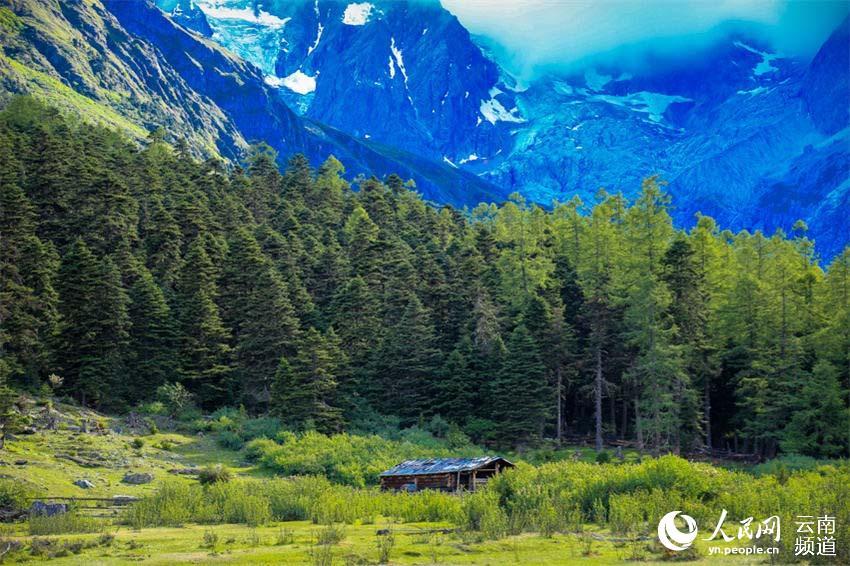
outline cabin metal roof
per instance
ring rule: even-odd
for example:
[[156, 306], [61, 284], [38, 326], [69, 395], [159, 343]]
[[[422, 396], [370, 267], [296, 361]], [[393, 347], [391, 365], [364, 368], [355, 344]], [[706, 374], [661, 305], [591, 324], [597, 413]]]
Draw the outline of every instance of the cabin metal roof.
[[391, 476], [424, 475], [471, 471], [488, 465], [498, 460], [505, 462], [509, 467], [514, 464], [499, 456], [484, 456], [473, 458], [450, 458], [407, 460], [380, 474], [381, 477]]

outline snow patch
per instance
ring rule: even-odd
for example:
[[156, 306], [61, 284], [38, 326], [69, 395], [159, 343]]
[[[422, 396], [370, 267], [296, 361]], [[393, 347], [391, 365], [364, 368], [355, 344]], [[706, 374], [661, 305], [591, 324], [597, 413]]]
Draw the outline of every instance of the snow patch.
[[[479, 110], [482, 116], [489, 122], [495, 125], [498, 121], [520, 123], [526, 122], [523, 118], [515, 114], [518, 110], [516, 107], [509, 111], [496, 98], [499, 94], [504, 94], [498, 87], [494, 86], [489, 90], [490, 100], [482, 100]], [[478, 124], [480, 124], [480, 117]]]
[[456, 169], [459, 167], [448, 158], [449, 157], [443, 156], [443, 161], [452, 167]]
[[391, 37], [391, 51], [397, 65], [404, 79], [406, 85], [408, 81], [408, 76], [404, 64], [402, 51], [397, 48], [395, 42], [394, 37]]
[[271, 86], [276, 88], [285, 87], [298, 94], [305, 95], [314, 92], [316, 88], [316, 77], [312, 77], [304, 73], [300, 69], [285, 77], [282, 78], [274, 76], [269, 76], [265, 77], [265, 82]]
[[396, 73], [394, 61], [392, 56], [389, 56], [389, 74], [391, 79], [394, 78]]
[[668, 95], [644, 91], [623, 96], [603, 95], [594, 95], [587, 98], [591, 101], [598, 101], [629, 108], [634, 111], [648, 114], [651, 121], [658, 123], [663, 122], [663, 114], [671, 104], [676, 103], [691, 102], [691, 99], [675, 95]]
[[762, 57], [762, 60], [754, 67], [753, 72], [754, 76], [760, 76], [765, 74], [774, 72], [780, 70], [771, 64], [774, 60], [781, 58], [779, 54], [763, 52], [748, 45], [741, 42], [736, 41], [734, 45]]
[[761, 86], [750, 90], [738, 90], [736, 94], [742, 95], [746, 95], [753, 96], [767, 92], [769, 90], [765, 87]]
[[317, 34], [316, 38], [312, 46], [308, 48], [307, 56], [309, 56], [318, 46], [322, 36], [324, 30], [324, 26], [320, 23], [318, 23]]
[[238, 20], [254, 24], [275, 28], [283, 27], [292, 18], [280, 18], [262, 10], [255, 11], [250, 8], [235, 8], [204, 3], [200, 3], [199, 6], [206, 16], [220, 20]]
[[469, 162], [476, 161], [480, 158], [479, 157], [476, 153], [472, 153], [466, 158], [460, 160], [459, 164], [464, 164]]
[[362, 3], [352, 3], [347, 6], [344, 12], [342, 22], [345, 24], [355, 26], [361, 26], [367, 23], [374, 7], [371, 3], [364, 2]]

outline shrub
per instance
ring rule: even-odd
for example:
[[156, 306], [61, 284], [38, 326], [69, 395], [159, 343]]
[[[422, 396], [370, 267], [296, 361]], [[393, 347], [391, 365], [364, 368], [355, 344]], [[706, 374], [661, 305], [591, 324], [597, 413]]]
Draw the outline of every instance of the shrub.
[[295, 539], [294, 537], [294, 533], [291, 529], [285, 528], [281, 528], [278, 532], [275, 543], [276, 545], [280, 546], [293, 544]]
[[316, 542], [321, 545], [337, 545], [345, 539], [345, 527], [340, 524], [330, 524], [317, 532], [316, 538]]
[[0, 479], [0, 508], [15, 511], [25, 510], [28, 506], [28, 499], [31, 495], [27, 488], [19, 481], [15, 481], [6, 479]]
[[278, 444], [272, 440], [265, 438], [259, 438], [249, 441], [245, 448], [245, 456], [248, 461], [258, 461], [264, 454], [277, 448]]
[[378, 554], [378, 560], [379, 564], [384, 564], [389, 563], [392, 550], [395, 544], [395, 540], [392, 528], [387, 528], [380, 534], [378, 536], [376, 543]]
[[240, 435], [244, 441], [248, 441], [260, 438], [274, 438], [280, 431], [281, 427], [279, 419], [268, 417], [249, 419], [245, 420], [240, 431]]
[[133, 449], [139, 450], [143, 448], [145, 443], [143, 439], [137, 437], [132, 440], [130, 444]]
[[29, 534], [35, 536], [80, 533], [89, 533], [102, 531], [107, 524], [102, 521], [94, 518], [81, 515], [75, 512], [70, 512], [49, 516], [31, 516], [28, 520], [28, 528]]
[[164, 403], [160, 401], [155, 401], [143, 404], [138, 407], [138, 411], [143, 414], [155, 416], [165, 415], [167, 411]]
[[219, 537], [217, 533], [211, 529], [204, 530], [202, 547], [209, 548], [214, 550], [217, 546], [219, 541]]
[[237, 451], [242, 449], [244, 445], [242, 438], [234, 432], [229, 431], [219, 432], [217, 441], [220, 446], [227, 449]]
[[603, 451], [598, 452], [595, 459], [596, 463], [601, 464], [608, 464], [611, 460], [611, 456], [609, 452], [603, 450]]
[[328, 436], [315, 432], [308, 432], [298, 435], [288, 432], [277, 434], [278, 444], [271, 444], [266, 442], [253, 444], [251, 450], [254, 455], [261, 454], [259, 461], [262, 466], [272, 471], [285, 475], [323, 475], [333, 482], [359, 487], [377, 484], [379, 473], [405, 459], [474, 455], [478, 451], [471, 446], [461, 450], [450, 450], [445, 441], [437, 440], [429, 433], [416, 429], [409, 429], [403, 433], [404, 440], [389, 440], [375, 436], [357, 436], [346, 434]]
[[185, 409], [192, 407], [193, 403], [193, 396], [181, 383], [166, 383], [156, 388], [156, 394], [157, 398], [166, 408], [170, 416], [174, 417], [181, 414]]
[[224, 483], [228, 482], [232, 479], [232, 475], [229, 469], [219, 464], [212, 466], [208, 466], [200, 470], [198, 476], [198, 481], [203, 485], [208, 485], [218, 483]]

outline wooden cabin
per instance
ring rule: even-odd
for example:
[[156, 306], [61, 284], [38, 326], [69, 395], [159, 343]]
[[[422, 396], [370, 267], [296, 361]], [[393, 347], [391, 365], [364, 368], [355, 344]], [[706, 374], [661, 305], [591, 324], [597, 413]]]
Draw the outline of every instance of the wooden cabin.
[[433, 489], [452, 492], [463, 490], [473, 491], [485, 484], [489, 479], [507, 468], [514, 467], [514, 464], [499, 456], [486, 456], [475, 458], [447, 458], [405, 461], [380, 474], [381, 489], [388, 490], [416, 491], [424, 489]]

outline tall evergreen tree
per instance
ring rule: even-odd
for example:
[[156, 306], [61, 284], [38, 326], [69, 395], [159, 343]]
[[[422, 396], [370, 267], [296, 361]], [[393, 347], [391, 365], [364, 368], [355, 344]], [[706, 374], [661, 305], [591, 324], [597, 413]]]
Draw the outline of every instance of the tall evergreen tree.
[[507, 343], [507, 351], [496, 380], [493, 384], [493, 404], [491, 409], [495, 417], [495, 425], [499, 443], [503, 445], [531, 443], [541, 439], [551, 406], [551, 389], [547, 383], [546, 370], [538, 347], [525, 325], [520, 323], [512, 332]]
[[289, 360], [282, 358], [277, 369], [273, 385], [271, 407], [273, 411], [280, 415], [284, 422], [295, 428], [315, 428], [318, 432], [329, 433], [339, 432], [342, 426], [342, 418], [337, 399], [337, 387], [341, 373], [345, 371], [346, 359], [340, 347], [338, 339], [332, 329], [324, 336], [314, 328], [310, 328], [304, 335], [296, 354]]
[[271, 384], [280, 358], [294, 353], [299, 333], [299, 323], [289, 300], [285, 284], [269, 261], [263, 254], [258, 243], [247, 229], [238, 230], [229, 241], [229, 250], [222, 279], [221, 298], [223, 306], [223, 320], [233, 333], [239, 381], [247, 404], [261, 407], [268, 403]]
[[157, 285], [150, 272], [143, 268], [129, 292], [130, 304], [129, 309], [130, 325], [128, 365], [134, 377], [128, 385], [130, 399], [142, 399], [150, 395], [156, 388], [164, 383], [177, 381], [178, 373], [175, 324], [163, 292]]
[[207, 408], [235, 402], [236, 397], [235, 384], [233, 380], [232, 349], [229, 343], [230, 333], [223, 325], [217, 302], [218, 290], [215, 280], [215, 270], [204, 246], [203, 237], [199, 237], [190, 244], [178, 284], [175, 302], [175, 306], [180, 334], [180, 361], [182, 380], [203, 406]]
[[99, 404], [121, 398], [124, 391], [128, 334], [130, 323], [128, 312], [129, 299], [123, 287], [118, 269], [108, 256], [98, 261], [82, 240], [77, 239], [63, 258], [59, 279], [61, 325], [59, 337], [59, 358], [61, 362], [65, 387], [85, 404]]

